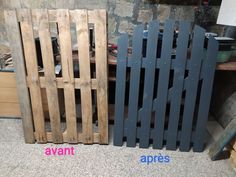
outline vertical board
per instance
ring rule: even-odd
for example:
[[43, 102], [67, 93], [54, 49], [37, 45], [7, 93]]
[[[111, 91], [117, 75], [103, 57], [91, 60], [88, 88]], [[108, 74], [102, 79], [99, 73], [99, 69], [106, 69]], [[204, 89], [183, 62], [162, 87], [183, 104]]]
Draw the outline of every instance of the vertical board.
[[27, 74], [30, 82], [29, 85], [31, 101], [33, 116], [35, 131], [35, 136], [38, 143], [44, 143], [47, 141], [46, 134], [43, 108], [41, 90], [39, 83], [39, 76], [38, 71], [37, 58], [35, 44], [33, 32], [32, 22], [31, 17], [31, 13], [29, 9], [25, 9], [20, 11], [22, 38], [24, 51], [25, 61], [27, 69]]
[[144, 25], [140, 25], [135, 28], [132, 41], [133, 52], [132, 53], [131, 59], [130, 59], [132, 63], [130, 77], [130, 86], [129, 103], [128, 113], [127, 126], [127, 146], [130, 147], [134, 147], [136, 144], [136, 128], [138, 113], [138, 105], [140, 78], [141, 64], [142, 54], [143, 34]]
[[56, 78], [54, 68], [54, 61], [52, 48], [51, 39], [49, 28], [49, 26], [48, 15], [47, 10], [35, 10], [37, 20], [37, 24], [38, 28], [41, 49], [43, 62], [45, 76], [46, 86], [47, 99], [48, 103], [50, 119], [52, 132], [52, 138], [54, 143], [62, 143], [63, 141], [62, 133], [60, 129], [60, 115], [58, 98], [58, 94], [56, 82]]
[[82, 125], [83, 139], [83, 143], [88, 144], [93, 143], [93, 136], [92, 111], [91, 82], [90, 65], [89, 50], [88, 21], [88, 17], [87, 10], [76, 10], [75, 13], [76, 24], [77, 36], [79, 55], [79, 64], [80, 78], [84, 84], [81, 87], [81, 96], [82, 118]]
[[196, 102], [197, 93], [201, 64], [201, 62], [203, 58], [203, 46], [205, 35], [205, 30], [204, 30], [198, 26], [195, 26], [194, 33], [194, 35], [192, 47], [190, 64], [189, 73], [186, 83], [186, 96], [184, 104], [184, 109], [182, 127], [181, 133], [180, 148], [181, 151], [188, 151], [190, 147], [191, 136], [193, 119]]
[[98, 124], [100, 136], [100, 144], [108, 144], [108, 77], [107, 50], [107, 21], [106, 10], [95, 10], [93, 16], [94, 20], [95, 32], [95, 54], [96, 68], [97, 90], [97, 102], [98, 120]]
[[117, 62], [116, 79], [116, 83], [120, 83], [116, 85], [115, 104], [115, 110], [114, 137], [114, 145], [119, 146], [121, 146], [123, 143], [124, 129], [124, 112], [125, 96], [126, 76], [127, 57], [128, 39], [128, 34], [123, 34], [118, 40], [118, 49]]
[[173, 40], [174, 32], [174, 22], [168, 19], [165, 23], [162, 44], [161, 54], [160, 65], [159, 78], [157, 92], [157, 106], [155, 109], [155, 117], [154, 128], [153, 147], [156, 148], [162, 148], [163, 144], [164, 130], [166, 108], [167, 102], [168, 90], [169, 78], [171, 63], [171, 56]]
[[187, 51], [189, 35], [190, 27], [190, 23], [186, 22], [180, 22], [179, 29], [177, 44], [176, 54], [176, 58], [175, 60], [177, 64], [176, 65], [174, 69], [174, 76], [172, 92], [173, 95], [170, 106], [170, 112], [168, 126], [167, 137], [167, 141], [166, 148], [168, 149], [175, 150], [176, 148], [178, 127], [179, 123], [180, 110], [182, 97], [183, 86], [184, 80], [185, 70], [187, 55]]
[[153, 91], [154, 89], [155, 70], [156, 66], [156, 55], [157, 45], [159, 30], [159, 24], [157, 21], [153, 21], [149, 23], [148, 33], [147, 46], [146, 52], [147, 50], [147, 65], [145, 69], [144, 87], [143, 100], [143, 111], [141, 117], [141, 128], [140, 133], [141, 131], [139, 147], [146, 148], [150, 145], [149, 144], [150, 131], [152, 112]]
[[203, 70], [203, 80], [201, 90], [200, 100], [198, 114], [196, 128], [193, 146], [193, 151], [197, 151], [199, 152], [203, 151], [204, 147], [204, 143], [206, 132], [206, 124], [208, 119], [208, 115], [210, 104], [210, 100], [212, 92], [213, 83], [215, 71], [217, 54], [218, 46], [218, 44], [216, 40], [212, 37], [211, 36], [208, 43], [207, 56], [205, 63], [204, 61]]
[[34, 143], [35, 140], [34, 137], [33, 122], [31, 109], [30, 100], [29, 94], [26, 82], [26, 75], [24, 61], [23, 51], [22, 47], [21, 40], [20, 32], [16, 15], [16, 11], [4, 11], [5, 20], [6, 28], [8, 34], [8, 38], [11, 48], [13, 62], [16, 74], [16, 78], [17, 88], [19, 99], [21, 111], [22, 119], [24, 134], [25, 142], [28, 143]]
[[71, 39], [70, 26], [70, 19], [69, 12], [68, 10], [64, 10], [60, 9], [62, 10], [57, 10], [57, 16], [59, 35], [60, 46], [61, 56], [62, 71], [64, 86], [65, 107], [66, 111], [66, 123], [67, 127], [66, 132], [68, 143], [77, 143], [78, 141], [77, 136], [77, 132], [76, 111], [75, 95], [74, 84], [74, 71], [73, 67]]

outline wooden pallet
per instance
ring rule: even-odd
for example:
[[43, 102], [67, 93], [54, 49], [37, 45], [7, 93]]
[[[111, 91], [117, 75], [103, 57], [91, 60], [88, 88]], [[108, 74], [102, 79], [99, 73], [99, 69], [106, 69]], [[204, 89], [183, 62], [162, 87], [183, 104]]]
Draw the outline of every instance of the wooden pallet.
[[[16, 74], [17, 86], [24, 129], [25, 141], [29, 143], [35, 142], [35, 139], [39, 143], [44, 143], [48, 142], [61, 143], [65, 142], [72, 143], [82, 142], [86, 144], [97, 143], [104, 144], [108, 144], [108, 126], [107, 71], [107, 44], [106, 21], [106, 10], [95, 10], [91, 11], [83, 10], [44, 10], [46, 9], [34, 10], [24, 9], [17, 12], [13, 10], [5, 11], [5, 20], [13, 57]], [[53, 55], [49, 23], [57, 23], [58, 29], [62, 68], [62, 77], [55, 77]], [[74, 78], [70, 26], [72, 23], [76, 25], [77, 36], [79, 55], [79, 72], [80, 78]], [[89, 47], [89, 35], [88, 24], [90, 23], [94, 24], [95, 37], [96, 49], [95, 47], [96, 74], [96, 78], [91, 78], [90, 70]], [[37, 30], [39, 38], [44, 66], [44, 76], [39, 76], [37, 62], [37, 57], [35, 47], [33, 26]], [[62, 132], [61, 127], [60, 111], [58, 100], [58, 87], [64, 90], [67, 131]], [[51, 128], [51, 132], [47, 132], [45, 128], [45, 121], [43, 112], [43, 108], [41, 88], [46, 88], [47, 100], [48, 104]], [[80, 133], [77, 127], [75, 95], [75, 89], [80, 89], [82, 110], [82, 129]], [[93, 132], [92, 97], [92, 90], [96, 91], [98, 123], [98, 132]], [[20, 22], [20, 27], [17, 23]]]
[[[169, 20], [165, 22], [162, 42], [161, 57], [157, 59], [157, 49], [158, 41], [159, 21], [153, 21], [149, 23], [146, 57], [143, 57], [142, 49], [144, 25], [140, 25], [135, 28], [132, 43], [133, 49], [131, 57], [127, 54], [128, 44], [128, 34], [122, 35], [118, 41], [118, 49], [116, 81], [117, 81], [116, 88], [115, 118], [114, 139], [114, 145], [122, 146], [125, 137], [127, 141], [127, 146], [134, 147], [138, 141], [141, 148], [148, 148], [152, 141], [153, 148], [162, 148], [165, 144], [167, 149], [174, 150], [179, 147], [180, 151], [188, 151], [193, 143], [193, 151], [203, 151], [204, 147], [204, 139], [206, 131], [206, 124], [208, 117], [212, 87], [216, 63], [216, 59], [218, 44], [214, 38], [210, 38], [208, 46], [206, 58], [204, 59], [203, 47], [205, 30], [197, 26], [193, 29], [194, 36], [191, 47], [191, 57], [187, 59], [187, 53], [190, 29], [190, 23], [180, 21], [176, 52], [176, 58], [172, 60], [172, 48], [175, 24], [174, 21]], [[129, 95], [128, 112], [128, 116], [124, 117], [125, 97]], [[126, 76], [127, 68], [130, 68], [130, 78], [129, 89], [126, 89]], [[143, 69], [145, 71], [143, 89], [140, 83]], [[153, 125], [151, 120], [153, 112], [155, 112], [155, 119]], [[197, 91], [201, 88], [200, 95]], [[129, 94], [125, 93], [129, 90]], [[140, 92], [142, 94], [140, 99]], [[199, 106], [195, 103], [198, 102]]]

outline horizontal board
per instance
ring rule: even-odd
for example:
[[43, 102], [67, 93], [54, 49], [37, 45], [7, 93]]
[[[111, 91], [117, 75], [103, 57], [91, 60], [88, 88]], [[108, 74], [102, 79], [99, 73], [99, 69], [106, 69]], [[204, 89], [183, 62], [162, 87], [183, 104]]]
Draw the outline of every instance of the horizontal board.
[[[93, 143], [100, 143], [100, 133], [93, 133]], [[68, 141], [67, 133], [66, 131], [62, 133], [63, 137], [63, 142], [67, 143]], [[83, 135], [82, 133], [78, 133], [78, 141], [79, 143], [83, 143]], [[52, 134], [51, 132], [47, 132], [47, 138], [48, 142], [52, 142]]]
[[16, 82], [15, 73], [13, 72], [0, 72], [0, 81], [1, 85], [0, 83], [0, 88], [16, 88]]
[[0, 103], [6, 102], [7, 103], [19, 103], [18, 95], [17, 93], [17, 89], [15, 88], [0, 88]]
[[0, 101], [0, 117], [21, 117], [20, 107], [19, 103], [1, 103]]
[[[75, 89], [79, 89], [85, 85], [87, 84], [85, 83], [81, 80], [82, 79], [76, 78], [74, 80], [74, 85]], [[63, 78], [56, 78], [55, 81], [58, 89], [59, 88], [64, 88], [64, 83]], [[98, 85], [97, 80], [95, 79], [91, 79], [91, 88], [93, 89], [97, 89]], [[42, 88], [46, 88], [46, 84], [45, 77], [40, 77], [40, 87]], [[30, 86], [31, 82], [30, 84], [30, 80], [27, 76], [27, 85]]]

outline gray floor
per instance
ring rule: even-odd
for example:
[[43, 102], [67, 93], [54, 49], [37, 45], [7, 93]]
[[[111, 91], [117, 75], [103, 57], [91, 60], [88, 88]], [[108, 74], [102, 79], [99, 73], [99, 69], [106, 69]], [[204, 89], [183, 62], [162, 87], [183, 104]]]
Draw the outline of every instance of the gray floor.
[[[90, 176], [100, 176], [102, 177], [109, 176], [113, 177], [118, 176], [126, 177], [124, 176], [146, 176], [165, 177], [163, 176], [180, 177], [235, 177], [236, 174], [231, 167], [228, 160], [221, 160], [212, 162], [209, 158], [206, 151], [202, 153], [196, 153], [190, 152], [186, 153], [182, 152], [161, 150], [145, 149], [121, 147], [114, 147], [111, 142], [110, 145], [73, 145], [76, 151], [75, 156], [44, 156], [44, 149], [47, 147], [71, 147], [71, 145], [65, 144], [61, 145], [47, 144], [24, 144], [21, 120], [13, 119], [0, 119], [0, 176], [5, 177], [41, 177], [54, 176], [58, 177], [63, 176], [81, 176], [85, 177]], [[158, 155], [158, 154], [170, 156], [170, 162], [166, 164], [161, 163], [149, 164], [149, 165], [140, 163], [140, 157], [143, 155]]]

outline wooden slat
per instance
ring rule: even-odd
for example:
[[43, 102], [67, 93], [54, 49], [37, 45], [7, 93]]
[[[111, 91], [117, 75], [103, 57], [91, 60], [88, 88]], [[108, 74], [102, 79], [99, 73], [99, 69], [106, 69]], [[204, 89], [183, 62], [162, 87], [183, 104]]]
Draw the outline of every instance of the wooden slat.
[[60, 113], [59, 109], [58, 96], [55, 73], [54, 72], [54, 63], [52, 47], [50, 34], [47, 10], [35, 10], [36, 15], [37, 19], [37, 26], [38, 28], [41, 47], [43, 63], [44, 63], [44, 70], [46, 85], [46, 90], [48, 102], [50, 119], [53, 141], [55, 143], [62, 143], [63, 140], [62, 135], [60, 128]]
[[95, 54], [96, 70], [97, 88], [97, 102], [98, 120], [98, 124], [100, 136], [100, 144], [108, 144], [108, 74], [107, 53], [107, 33], [106, 10], [95, 10], [93, 16], [94, 20], [95, 32]]
[[204, 75], [203, 73], [203, 78], [201, 91], [199, 107], [197, 121], [196, 127], [195, 136], [193, 147], [193, 151], [197, 151], [199, 152], [203, 151], [204, 147], [204, 143], [206, 132], [206, 126], [208, 118], [209, 109], [210, 105], [210, 100], [212, 92], [213, 83], [215, 71], [218, 46], [218, 45], [217, 41], [212, 37], [211, 36], [208, 43], [207, 56], [205, 63], [204, 61], [203, 69]]
[[194, 30], [194, 35], [191, 54], [191, 62], [186, 88], [186, 96], [184, 104], [184, 109], [182, 127], [181, 135], [180, 148], [181, 151], [188, 151], [190, 147], [190, 144], [191, 136], [193, 119], [197, 93], [199, 77], [200, 73], [201, 62], [203, 57], [203, 47], [204, 37], [205, 31], [197, 25]]
[[114, 145], [119, 146], [121, 146], [123, 144], [124, 124], [124, 111], [125, 97], [126, 77], [126, 72], [127, 58], [128, 38], [128, 34], [123, 34], [118, 40], [118, 50], [117, 63], [116, 78], [116, 82], [120, 84], [116, 84], [116, 88], [115, 105], [115, 117], [114, 122], [115, 120], [114, 127]]
[[0, 81], [1, 85], [0, 87], [3, 88], [16, 88], [16, 77], [14, 72], [0, 72]]
[[[82, 82], [82, 80], [78, 78], [74, 78], [74, 87], [77, 89], [79, 89], [85, 85], [86, 85], [86, 84]], [[56, 78], [56, 84], [58, 88], [64, 88], [64, 83], [63, 78]], [[45, 77], [41, 77], [39, 78], [40, 80], [40, 87], [42, 88], [46, 88], [46, 84]], [[97, 80], [95, 79], [91, 79], [91, 85], [92, 89], [95, 89], [93, 90], [97, 89]], [[28, 77], [27, 79], [27, 84], [29, 87], [31, 83], [30, 82]]]
[[19, 97], [21, 112], [23, 125], [25, 142], [29, 143], [33, 143], [35, 141], [33, 131], [33, 124], [31, 108], [30, 104], [30, 100], [28, 90], [26, 83], [26, 77], [24, 61], [23, 52], [22, 48], [20, 32], [17, 20], [16, 12], [14, 11], [4, 11], [6, 28], [8, 35], [8, 39], [11, 47], [14, 66], [16, 74], [16, 80], [18, 93]]
[[130, 78], [130, 88], [129, 101], [128, 116], [127, 125], [128, 129], [127, 140], [127, 145], [128, 147], [132, 147], [136, 146], [136, 129], [138, 113], [138, 108], [139, 88], [140, 77], [141, 65], [142, 53], [143, 33], [143, 29], [144, 29], [143, 25], [140, 25], [135, 28], [132, 41], [133, 51], [131, 59], [135, 61], [133, 66], [131, 67]]
[[158, 87], [157, 90], [157, 98], [158, 100], [156, 109], [155, 120], [154, 126], [155, 136], [153, 139], [153, 147], [156, 148], [162, 148], [163, 144], [164, 126], [167, 101], [168, 89], [169, 78], [171, 63], [171, 55], [173, 39], [174, 31], [174, 22], [168, 19], [165, 23], [162, 44], [160, 64], [161, 65], [159, 73]]
[[168, 124], [168, 131], [166, 148], [169, 149], [174, 150], [176, 149], [177, 141], [177, 135], [179, 122], [180, 112], [180, 108], [181, 104], [182, 94], [184, 83], [185, 68], [186, 66], [187, 53], [188, 41], [189, 37], [190, 23], [188, 22], [180, 22], [179, 29], [177, 44], [176, 55], [176, 59], [175, 59], [177, 63], [176, 67], [174, 70], [173, 91], [173, 96], [171, 102], [170, 112]]
[[72, 56], [71, 36], [70, 31], [70, 20], [69, 11], [67, 10], [57, 10], [58, 27], [59, 31], [59, 37], [60, 45], [61, 57], [62, 71], [64, 86], [65, 106], [66, 112], [67, 134], [67, 139], [69, 143], [77, 143], [77, 134], [76, 113], [75, 93], [74, 88], [74, 74]]
[[14, 103], [0, 102], [0, 117], [21, 117], [21, 115], [20, 104], [18, 103]]
[[[99, 133], [95, 133], [93, 134], [93, 138], [94, 142], [92, 143], [99, 143], [100, 141], [100, 135]], [[83, 143], [83, 134], [81, 133], [79, 133], [77, 134], [78, 140], [79, 143]], [[67, 131], [63, 132], [63, 142], [68, 143], [68, 141], [67, 132], [65, 132]], [[48, 142], [52, 142], [52, 134], [51, 132], [47, 132], [47, 136]]]
[[23, 11], [22, 9], [20, 15], [22, 20], [21, 23], [21, 27], [23, 46], [24, 50], [25, 60], [27, 71], [27, 73], [31, 83], [29, 88], [30, 90], [31, 103], [33, 115], [34, 124], [36, 135], [36, 139], [38, 143], [43, 143], [47, 141], [46, 136], [44, 117], [42, 102], [42, 98], [41, 89], [39, 86], [39, 76], [38, 71], [37, 58], [35, 44], [33, 32], [33, 30], [31, 18], [31, 13], [29, 9], [24, 9]]
[[144, 89], [143, 98], [143, 111], [141, 115], [141, 128], [140, 147], [145, 148], [147, 148], [149, 145], [150, 130], [152, 113], [153, 92], [154, 88], [155, 73], [156, 63], [156, 56], [157, 44], [158, 38], [159, 24], [157, 21], [153, 21], [149, 23], [148, 33], [147, 48], [147, 56], [148, 64], [145, 69]]
[[80, 79], [86, 84], [80, 89], [81, 93], [81, 97], [82, 117], [82, 123], [83, 141], [85, 144], [89, 144], [93, 143], [93, 137], [92, 116], [92, 101], [91, 88], [90, 67], [89, 54], [89, 50], [88, 21], [87, 10], [76, 10], [74, 14], [75, 16], [76, 24], [77, 36], [79, 55], [80, 60], [79, 61], [80, 71], [79, 69], [80, 75]]

